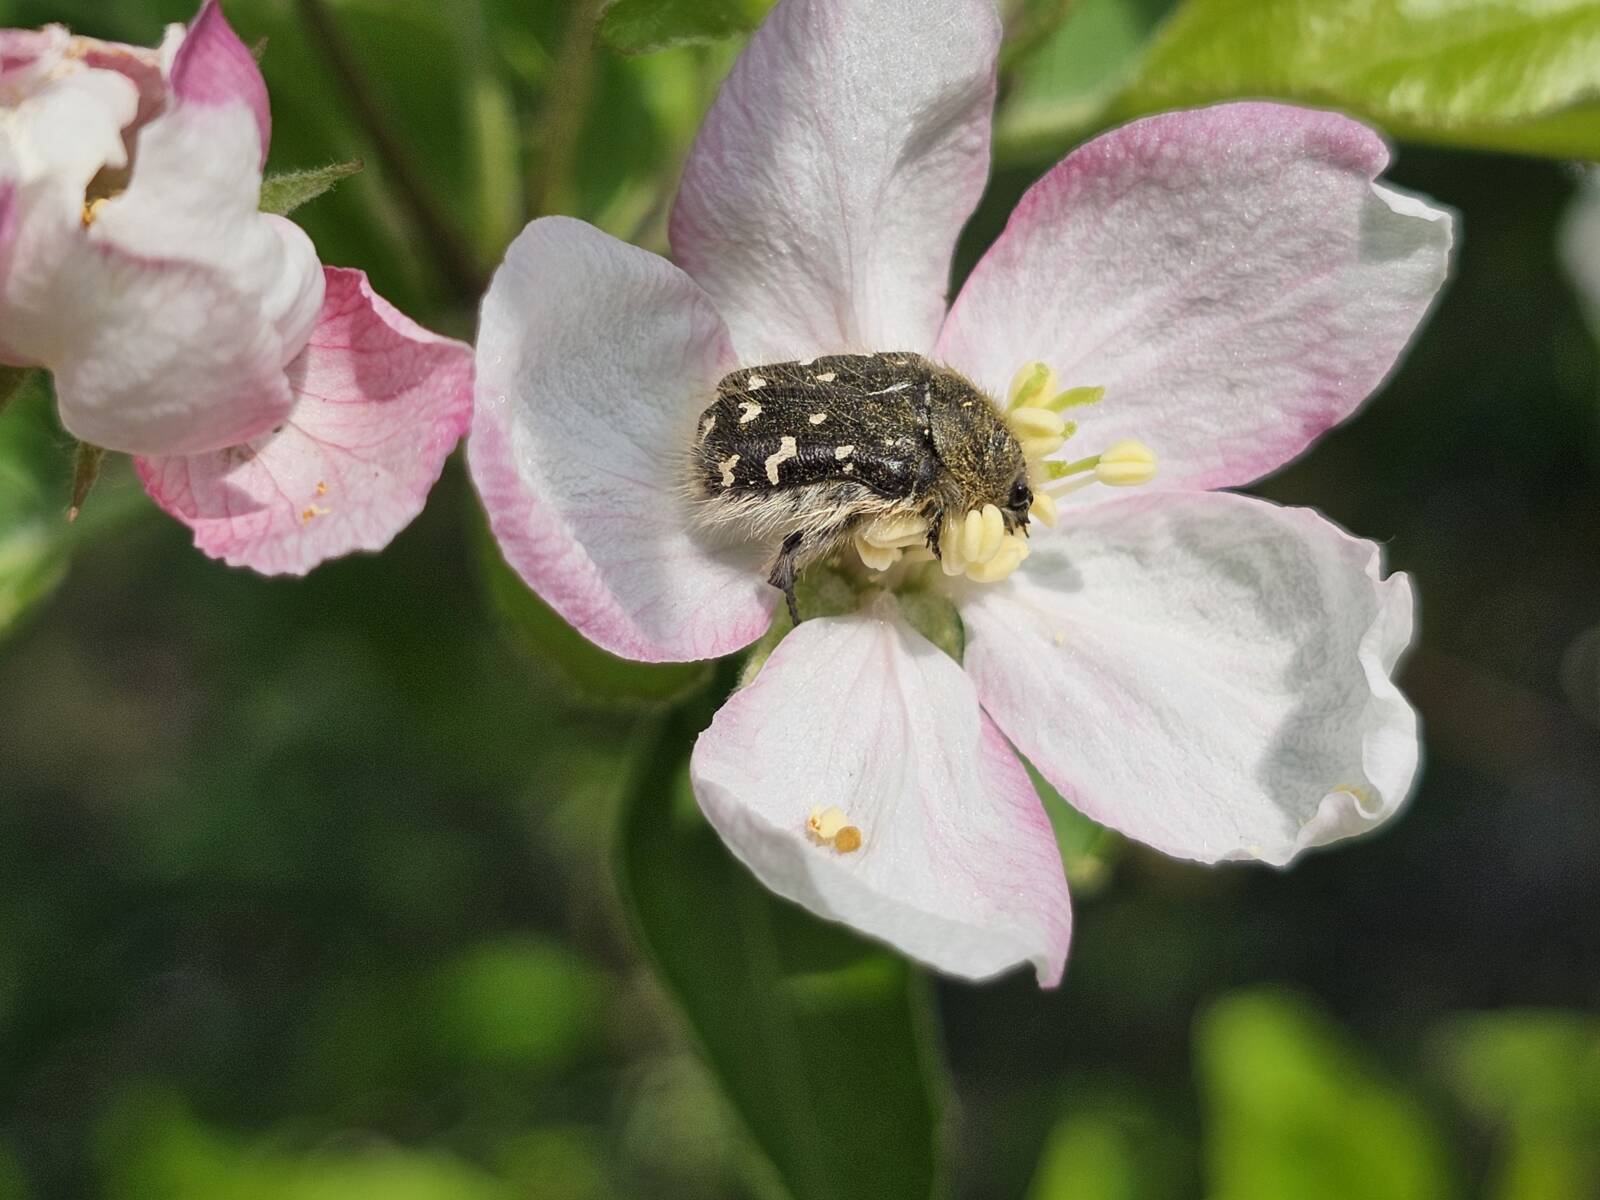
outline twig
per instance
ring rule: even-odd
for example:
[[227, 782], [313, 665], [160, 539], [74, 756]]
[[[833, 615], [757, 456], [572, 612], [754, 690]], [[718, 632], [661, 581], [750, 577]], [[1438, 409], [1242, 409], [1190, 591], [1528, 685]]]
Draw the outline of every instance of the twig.
[[373, 143], [384, 166], [397, 185], [400, 198], [421, 230], [423, 243], [452, 292], [464, 303], [475, 304], [487, 284], [471, 247], [427, 185], [424, 176], [391, 126], [322, 0], [297, 0], [297, 7], [322, 48], [356, 118]]

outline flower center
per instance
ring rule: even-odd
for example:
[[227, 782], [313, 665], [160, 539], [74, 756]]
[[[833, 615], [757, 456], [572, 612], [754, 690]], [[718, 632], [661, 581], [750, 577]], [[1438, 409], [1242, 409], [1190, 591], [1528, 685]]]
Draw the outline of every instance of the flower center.
[[[1003, 416], [1026, 461], [1027, 486], [1032, 498], [1027, 515], [1050, 528], [1058, 522], [1058, 498], [1093, 483], [1122, 487], [1147, 484], [1156, 475], [1157, 457], [1145, 443], [1130, 439], [1119, 440], [1098, 454], [1066, 462], [1050, 458], [1078, 431], [1076, 423], [1062, 415], [1070, 410], [1102, 402], [1104, 387], [1081, 387], [1059, 390], [1055, 371], [1042, 362], [1030, 362], [1017, 371], [1009, 390]], [[946, 516], [938, 533], [939, 561], [944, 574], [982, 582], [996, 582], [1009, 576], [1029, 554], [1025, 521], [1017, 526], [992, 502], [978, 508]], [[867, 568], [883, 572], [900, 562], [930, 561], [927, 524], [916, 518], [902, 517], [874, 522], [855, 536], [855, 549]]]

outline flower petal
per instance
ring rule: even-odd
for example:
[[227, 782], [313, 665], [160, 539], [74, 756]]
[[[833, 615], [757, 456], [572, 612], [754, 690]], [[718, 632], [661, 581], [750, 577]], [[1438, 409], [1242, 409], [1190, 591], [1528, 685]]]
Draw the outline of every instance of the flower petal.
[[126, 190], [100, 204], [88, 233], [90, 241], [139, 257], [203, 263], [222, 272], [235, 289], [258, 300], [262, 318], [271, 324], [282, 340], [282, 367], [300, 352], [321, 311], [323, 276], [313, 245], [299, 228], [284, 218], [258, 212], [261, 181], [254, 117], [241, 105], [178, 105], [142, 129], [133, 174]]
[[[979, 980], [1031, 960], [1044, 987], [1060, 981], [1070, 933], [1069, 898], [1054, 834], [1026, 772], [978, 705], [973, 688], [957, 664], [897, 619], [890, 600], [872, 614], [808, 620], [783, 640], [754, 681], [728, 701], [694, 748], [690, 774], [702, 809], [737, 857], [769, 888], [829, 920], [842, 921], [942, 971]], [[860, 848], [845, 854], [807, 833], [808, 816], [817, 808], [837, 807], [861, 835]]]
[[1389, 158], [1379, 136], [1343, 116], [1273, 104], [1243, 103], [1157, 116], [1116, 129], [1073, 153], [1029, 191], [958, 297], [939, 340], [938, 355], [999, 397], [1018, 366], [1039, 359], [1056, 368], [1065, 386], [1105, 386], [1105, 401], [1085, 414], [1072, 453], [1091, 452], [1129, 436], [1150, 444], [1161, 460], [1158, 488], [1195, 489], [1242, 485], [1286, 463], [1326, 429], [1347, 417], [1382, 381], [1420, 322], [1447, 274], [1452, 218], [1417, 199], [1371, 183]]
[[671, 241], [676, 260], [706, 289], [727, 321], [742, 361], [756, 364], [850, 349], [901, 349], [927, 352], [943, 317], [952, 247], [985, 186], [1000, 28], [991, 0], [948, 0], [934, 7], [921, 0], [781, 0], [758, 30], [728, 77], [695, 142], [672, 216]]
[[264, 165], [270, 144], [271, 122], [267, 88], [254, 58], [224, 17], [218, 0], [204, 0], [173, 60], [170, 76], [171, 87], [179, 104], [210, 107], [240, 105], [249, 111], [259, 135], [259, 165]]
[[477, 348], [477, 396], [468, 456], [475, 482], [507, 562], [577, 630], [613, 653], [649, 661], [713, 657], [741, 648], [766, 630], [773, 596], [750, 552], [715, 551], [695, 535], [679, 479], [699, 414], [721, 377], [736, 365], [723, 323], [695, 283], [666, 261], [569, 218], [546, 218], [531, 223], [511, 246], [484, 299]]
[[1179, 493], [1125, 499], [1082, 510], [1062, 535], [1037, 546], [1022, 570], [1002, 585], [975, 589], [961, 609], [968, 633], [965, 663], [986, 709], [1013, 742], [1063, 795], [1092, 818], [1173, 855], [1207, 861], [1250, 857], [1281, 865], [1308, 847], [1366, 831], [1394, 813], [1412, 785], [1418, 757], [1416, 716], [1390, 678], [1412, 632], [1413, 602], [1406, 576], [1381, 577], [1378, 547], [1350, 536], [1313, 512], [1227, 494]]
[[282, 421], [294, 402], [283, 368], [281, 338], [263, 321], [257, 300], [239, 293], [218, 271], [199, 264], [141, 259], [70, 236], [19, 238], [6, 282], [15, 302], [7, 308], [6, 343], [18, 356], [53, 369], [62, 422], [76, 437], [101, 447], [133, 453], [195, 452], [253, 436]]
[[201, 455], [141, 459], [136, 463], [147, 490], [160, 506], [194, 530], [196, 547], [211, 556], [265, 573], [303, 574], [322, 561], [357, 550], [380, 550], [420, 512], [445, 460], [466, 429], [471, 409], [471, 350], [465, 344], [437, 336], [415, 324], [374, 293], [361, 271], [329, 268], [322, 315], [308, 345], [288, 371], [296, 402], [287, 425], [247, 444]]

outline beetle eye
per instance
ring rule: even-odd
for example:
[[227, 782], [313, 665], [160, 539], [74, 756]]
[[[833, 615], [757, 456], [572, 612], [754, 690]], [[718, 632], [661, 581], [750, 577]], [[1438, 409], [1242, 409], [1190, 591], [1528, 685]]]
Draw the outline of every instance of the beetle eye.
[[1019, 479], [1013, 484], [1008, 501], [1008, 507], [1014, 510], [1022, 511], [1028, 509], [1033, 499], [1032, 493], [1025, 479]]

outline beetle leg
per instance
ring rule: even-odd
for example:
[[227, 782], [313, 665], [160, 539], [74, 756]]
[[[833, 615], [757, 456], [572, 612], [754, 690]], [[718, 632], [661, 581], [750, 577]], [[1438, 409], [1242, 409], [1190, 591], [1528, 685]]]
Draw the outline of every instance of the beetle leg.
[[927, 547], [937, 561], [941, 560], [941, 552], [940, 545], [944, 514], [943, 505], [935, 505], [926, 510], [926, 516], [928, 528], [927, 537]]
[[791, 534], [784, 540], [770, 573], [768, 582], [783, 592], [793, 624], [797, 626], [800, 622], [795, 586], [797, 557], [804, 535], [801, 530]]

